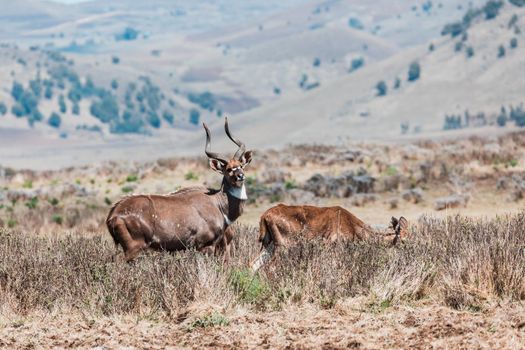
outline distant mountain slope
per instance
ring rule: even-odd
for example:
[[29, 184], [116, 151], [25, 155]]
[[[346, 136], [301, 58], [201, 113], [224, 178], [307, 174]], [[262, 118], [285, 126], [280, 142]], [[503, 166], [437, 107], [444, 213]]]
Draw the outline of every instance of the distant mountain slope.
[[[235, 118], [236, 124], [241, 126], [238, 132], [258, 144], [284, 144], [290, 142], [335, 142], [348, 139], [356, 140], [393, 138], [401, 136], [401, 124], [408, 123], [408, 134], [442, 131], [446, 115], [463, 115], [467, 110], [472, 117], [482, 111], [492, 122], [502, 107], [517, 106], [525, 101], [523, 93], [525, 89], [525, 34], [525, 9], [506, 4], [497, 18], [486, 21], [483, 14], [473, 23], [465, 36], [443, 37], [416, 48], [405, 50], [386, 60], [368, 65], [358, 71], [335, 80], [307, 93], [288, 96], [278, 101], [244, 113]], [[420, 78], [412, 82], [407, 81], [409, 65], [417, 61], [422, 69]], [[376, 84], [384, 80], [388, 90], [385, 96], [377, 96]], [[400, 78], [400, 88], [394, 89], [395, 79]], [[505, 55], [501, 55], [499, 46], [504, 47]], [[510, 43], [515, 38], [516, 48]], [[433, 51], [428, 49], [433, 44]]]

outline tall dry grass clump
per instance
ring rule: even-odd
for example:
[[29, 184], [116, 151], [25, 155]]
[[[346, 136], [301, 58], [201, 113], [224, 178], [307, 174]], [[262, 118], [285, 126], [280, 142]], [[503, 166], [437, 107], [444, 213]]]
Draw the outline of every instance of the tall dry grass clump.
[[204, 304], [223, 311], [240, 304], [255, 310], [277, 309], [289, 304], [314, 303], [329, 309], [342, 299], [357, 296], [365, 296], [382, 305], [430, 298], [434, 301], [459, 309], [479, 309], [487, 302], [502, 300], [525, 300], [525, 213], [490, 220], [478, 220], [457, 216], [442, 220], [424, 217], [412, 229], [412, 237], [397, 247], [388, 247], [380, 242], [344, 242], [328, 245], [318, 241], [301, 241], [296, 245], [280, 252], [273, 261], [257, 275], [252, 275], [246, 267], [248, 262], [258, 254], [257, 233], [254, 228], [237, 226], [232, 263], [223, 267], [219, 259], [190, 251], [175, 254], [159, 253], [144, 254], [136, 263], [128, 264], [114, 258], [114, 247], [105, 236], [84, 237], [76, 235], [49, 237], [34, 236], [14, 231], [0, 231], [0, 314], [8, 318], [40, 311], [74, 312], [95, 317], [99, 315], [135, 315], [152, 318], [179, 319]]

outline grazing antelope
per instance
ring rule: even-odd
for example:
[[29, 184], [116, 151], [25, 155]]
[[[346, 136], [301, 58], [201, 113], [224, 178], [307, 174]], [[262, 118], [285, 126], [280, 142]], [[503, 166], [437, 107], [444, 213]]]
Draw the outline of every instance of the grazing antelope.
[[260, 255], [251, 263], [251, 268], [255, 272], [271, 259], [278, 247], [286, 246], [299, 235], [308, 238], [321, 238], [328, 241], [333, 242], [339, 239], [363, 240], [378, 236], [385, 238], [394, 236], [392, 242], [393, 246], [407, 234], [408, 224], [407, 220], [403, 217], [398, 220], [392, 216], [391, 223], [393, 231], [389, 234], [372, 228], [354, 215], [340, 206], [330, 207], [302, 206], [291, 206], [280, 204], [269, 209], [261, 216], [260, 223], [259, 240], [262, 245]]
[[114, 204], [109, 213], [106, 222], [109, 231], [117, 247], [122, 245], [126, 261], [131, 261], [145, 248], [172, 251], [194, 248], [204, 252], [224, 250], [224, 261], [228, 262], [230, 251], [230, 243], [233, 236], [230, 226], [242, 213], [247, 196], [244, 182], [245, 178], [244, 169], [252, 160], [252, 151], [246, 150], [244, 143], [232, 137], [226, 118], [225, 123], [226, 135], [239, 147], [231, 160], [210, 150], [210, 132], [206, 124], [202, 124], [206, 133], [205, 153], [209, 159], [209, 165], [215, 171], [223, 175], [222, 185], [219, 190], [208, 189], [204, 187], [188, 187], [167, 195], [134, 195], [126, 197]]

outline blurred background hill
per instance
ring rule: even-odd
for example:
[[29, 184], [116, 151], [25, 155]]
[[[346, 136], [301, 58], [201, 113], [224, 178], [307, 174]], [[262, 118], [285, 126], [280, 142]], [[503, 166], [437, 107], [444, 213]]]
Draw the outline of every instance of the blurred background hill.
[[524, 53], [525, 1], [394, 0], [260, 1], [111, 1], [55, 2], [31, 0], [12, 1], [0, 0], [0, 157], [2, 164], [27, 168], [53, 168], [107, 159], [145, 159], [198, 153], [203, 147], [202, 121], [209, 123], [214, 130], [214, 146], [229, 147], [221, 130], [224, 116], [231, 116], [233, 130], [252, 148], [280, 147], [290, 143], [317, 143], [340, 144], [355, 141], [399, 142], [406, 139], [502, 133], [525, 125], [523, 102], [525, 57]]

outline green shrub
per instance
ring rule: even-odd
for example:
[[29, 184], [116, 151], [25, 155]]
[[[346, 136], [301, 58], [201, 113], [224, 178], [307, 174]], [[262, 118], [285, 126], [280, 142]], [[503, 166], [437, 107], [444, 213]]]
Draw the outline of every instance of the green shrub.
[[62, 225], [63, 221], [63, 217], [62, 216], [58, 214], [54, 214], [52, 217], [52, 221], [57, 224], [60, 225]]
[[185, 175], [185, 180], [191, 181], [189, 180], [195, 180], [195, 181], [199, 179], [198, 175], [197, 175], [193, 172], [192, 171], [188, 171]]
[[210, 92], [207, 91], [199, 94], [193, 93], [188, 94], [188, 100], [204, 109], [211, 111], [215, 109], [216, 105], [216, 101], [214, 95]]
[[505, 56], [506, 52], [505, 47], [502, 45], [501, 44], [498, 48], [498, 58], [501, 58]]
[[49, 118], [48, 120], [48, 124], [54, 128], [59, 128], [61, 124], [61, 117], [55, 112], [53, 112]]
[[525, 6], [525, 0], [509, 0], [509, 2], [516, 6], [521, 7]]
[[418, 80], [420, 77], [420, 72], [421, 70], [420, 65], [418, 62], [414, 62], [410, 64], [408, 74], [408, 81], [410, 81], [410, 82]]
[[351, 72], [355, 71], [364, 66], [365, 63], [364, 58], [360, 57], [352, 59], [351, 63], [350, 72]]
[[37, 197], [32, 197], [29, 201], [25, 203], [26, 207], [28, 207], [30, 209], [36, 209], [39, 201]]
[[470, 58], [474, 56], [474, 50], [472, 46], [468, 46], [470, 47], [467, 47], [466, 52], [467, 57]]
[[380, 81], [376, 84], [377, 96], [384, 96], [388, 93], [387, 92], [388, 89], [386, 84], [384, 81]]
[[246, 303], [252, 303], [254, 304], [261, 303], [269, 292], [270, 289], [267, 283], [263, 281], [261, 277], [257, 274], [254, 275], [249, 269], [233, 269], [230, 274], [229, 279], [230, 283], [234, 289], [240, 301]]
[[163, 115], [163, 119], [167, 121], [169, 124], [173, 124], [174, 120], [174, 114], [168, 111], [164, 111], [162, 117]]
[[215, 312], [214, 313], [207, 315], [203, 317], [199, 318], [192, 322], [190, 328], [205, 328], [221, 326], [228, 326], [230, 322], [229, 321], [226, 317], [219, 313]]
[[498, 16], [500, 10], [503, 5], [503, 1], [495, 0], [490, 0], [484, 5], [483, 10], [485, 14], [485, 18], [488, 20], [492, 19]]
[[54, 198], [48, 199], [48, 201], [51, 205], [56, 206], [59, 204], [59, 200], [58, 199], [53, 197]]
[[200, 112], [196, 109], [191, 109], [190, 112], [189, 119], [190, 123], [195, 124], [193, 125], [198, 125], [200, 120]]
[[121, 188], [121, 191], [124, 193], [128, 193], [133, 192], [134, 188], [135, 187], [129, 186], [125, 186]]
[[138, 179], [138, 175], [134, 174], [131, 174], [127, 176], [126, 179], [127, 182], [136, 182]]
[[518, 42], [517, 37], [516, 39], [515, 37], [511, 39], [510, 42], [510, 48], [513, 49], [517, 47], [518, 46]]
[[0, 115], [2, 116], [6, 114], [7, 112], [7, 106], [2, 102], [0, 102]]

